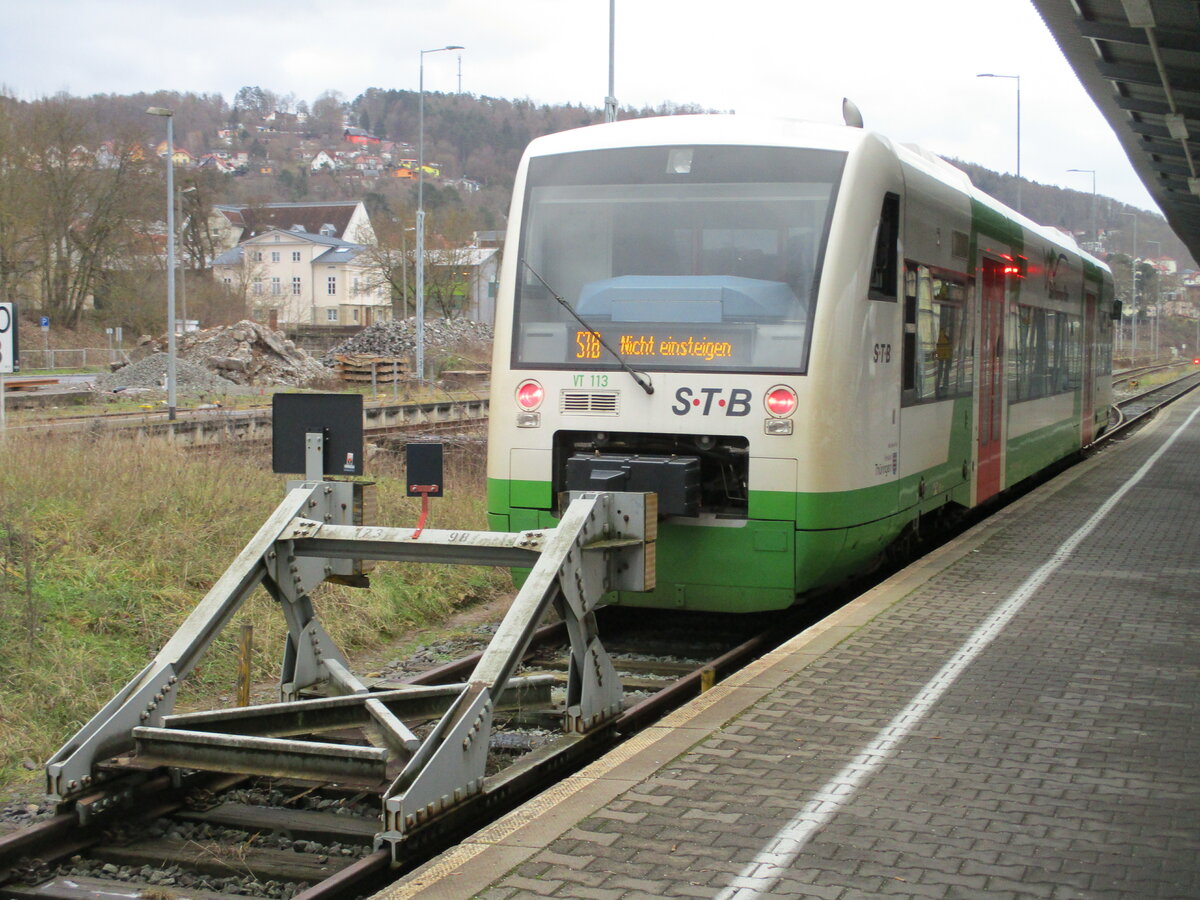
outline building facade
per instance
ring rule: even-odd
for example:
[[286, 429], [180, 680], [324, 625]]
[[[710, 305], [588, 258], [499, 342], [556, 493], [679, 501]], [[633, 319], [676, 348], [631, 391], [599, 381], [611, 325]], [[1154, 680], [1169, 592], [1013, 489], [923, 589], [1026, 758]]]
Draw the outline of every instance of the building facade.
[[364, 246], [331, 236], [298, 230], [270, 229], [221, 254], [213, 263], [214, 277], [232, 291], [245, 293], [255, 318], [276, 327], [301, 324], [365, 326], [392, 318], [390, 289], [373, 277], [363, 255]]

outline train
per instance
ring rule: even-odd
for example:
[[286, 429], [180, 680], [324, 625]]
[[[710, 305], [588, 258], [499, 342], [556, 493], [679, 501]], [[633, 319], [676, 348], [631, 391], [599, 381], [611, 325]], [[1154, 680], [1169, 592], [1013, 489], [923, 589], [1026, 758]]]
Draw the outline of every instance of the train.
[[973, 509], [1084, 448], [1110, 425], [1113, 319], [1120, 315], [1109, 268], [1058, 230], [1038, 225], [975, 188], [965, 173], [931, 153], [861, 127], [738, 115], [639, 118], [548, 135], [530, 142], [517, 172], [497, 296], [487, 471], [489, 527], [506, 531], [553, 527], [572, 490], [654, 491], [658, 496], [657, 580], [653, 590], [612, 592], [607, 604], [745, 614], [786, 608], [810, 592], [855, 576], [935, 522]]

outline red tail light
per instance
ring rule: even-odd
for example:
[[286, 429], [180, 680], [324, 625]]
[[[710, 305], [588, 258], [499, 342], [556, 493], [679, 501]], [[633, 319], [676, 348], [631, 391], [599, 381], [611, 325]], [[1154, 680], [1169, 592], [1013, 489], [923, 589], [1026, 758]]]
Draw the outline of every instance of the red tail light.
[[516, 392], [516, 399], [519, 406], [523, 409], [529, 411], [537, 409], [544, 399], [544, 389], [536, 380], [526, 380], [519, 385]]
[[794, 413], [798, 404], [797, 394], [791, 388], [784, 386], [775, 386], [767, 392], [764, 403], [768, 412], [774, 418], [786, 418]]

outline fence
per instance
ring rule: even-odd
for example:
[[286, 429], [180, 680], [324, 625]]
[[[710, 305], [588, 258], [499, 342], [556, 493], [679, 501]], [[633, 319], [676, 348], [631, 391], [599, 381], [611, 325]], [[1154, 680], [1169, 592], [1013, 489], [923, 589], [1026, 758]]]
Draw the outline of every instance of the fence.
[[25, 373], [38, 370], [105, 368], [114, 364], [130, 362], [129, 351], [113, 348], [45, 349], [21, 347], [19, 360], [21, 371]]

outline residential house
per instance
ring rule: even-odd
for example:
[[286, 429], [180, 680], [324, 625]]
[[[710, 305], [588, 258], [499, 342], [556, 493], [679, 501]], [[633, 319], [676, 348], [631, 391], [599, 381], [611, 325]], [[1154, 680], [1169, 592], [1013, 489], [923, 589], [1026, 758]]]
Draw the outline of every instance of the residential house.
[[363, 145], [377, 145], [381, 142], [379, 137], [370, 134], [362, 129], [353, 127], [345, 127], [343, 136], [345, 141], [352, 144]]
[[233, 174], [237, 167], [224, 156], [212, 153], [203, 155], [196, 167], [200, 169], [212, 169], [224, 174]]
[[375, 235], [365, 207], [361, 201], [330, 201], [326, 202], [271, 203], [256, 206], [240, 205], [214, 205], [210, 228], [218, 251], [233, 249], [246, 240], [274, 229], [285, 231], [299, 231], [336, 238], [347, 242], [369, 244], [375, 242]]
[[310, 170], [315, 173], [325, 170], [330, 171], [336, 171], [338, 167], [336, 159], [330, 152], [322, 149], [317, 152], [313, 157], [310, 163]]
[[477, 322], [495, 324], [495, 306], [501, 256], [499, 249], [495, 247], [468, 246], [468, 247], [427, 250], [425, 258], [428, 272], [427, 285], [432, 285], [432, 290], [448, 289], [458, 298], [457, 305], [463, 316]]
[[482, 186], [479, 182], [464, 177], [459, 179], [448, 179], [443, 182], [444, 186], [455, 188], [465, 193], [474, 193], [480, 191]]
[[256, 317], [276, 327], [299, 324], [367, 325], [392, 318], [391, 296], [387, 285], [376, 286], [363, 257], [364, 247], [331, 235], [309, 232], [271, 228], [250, 238], [216, 258], [213, 263], [214, 277], [233, 291], [246, 289]]
[[[176, 167], [189, 167], [193, 165], [195, 161], [195, 157], [189, 151], [184, 148], [176, 145], [173, 149], [173, 160]], [[156, 148], [156, 155], [160, 158], [165, 158], [167, 154], [167, 141], [161, 141]]]

